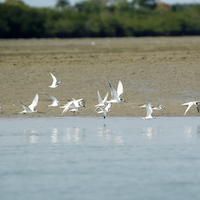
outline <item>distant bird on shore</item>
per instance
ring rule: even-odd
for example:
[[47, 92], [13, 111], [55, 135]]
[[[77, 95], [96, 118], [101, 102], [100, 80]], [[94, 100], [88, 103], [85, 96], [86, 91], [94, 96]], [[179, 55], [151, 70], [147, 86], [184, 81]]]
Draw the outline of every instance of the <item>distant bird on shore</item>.
[[166, 109], [161, 105], [157, 106], [152, 107], [153, 110], [159, 110]]
[[52, 100], [53, 101], [51, 105], [48, 105], [48, 107], [56, 107], [60, 105], [59, 101], [54, 97], [48, 94], [45, 95], [49, 96]]
[[153, 110], [150, 102], [149, 104], [145, 104], [139, 107], [141, 107], [141, 108], [145, 107], [147, 111], [147, 116], [142, 119], [151, 119], [156, 118], [152, 116]]
[[53, 80], [52, 85], [48, 86], [51, 88], [56, 88], [62, 81], [62, 80], [58, 82], [57, 83], [57, 78], [50, 72], [51, 77], [52, 75]]
[[36, 94], [32, 102], [29, 106], [24, 105], [22, 102], [20, 102], [22, 106], [24, 109], [22, 112], [19, 113], [25, 113], [23, 114], [27, 113], [30, 113], [37, 112], [37, 110], [35, 110], [35, 108], [38, 104], [39, 99], [39, 95], [37, 94]]
[[124, 99], [121, 98], [121, 96], [123, 93], [123, 86], [121, 81], [118, 82], [117, 92], [115, 89], [112, 85], [110, 81], [108, 81], [109, 83], [110, 88], [111, 92], [111, 100], [106, 102], [109, 103], [117, 103], [124, 102]]
[[193, 105], [196, 106], [198, 113], [200, 112], [200, 101], [190, 101], [192, 102], [188, 102], [180, 105], [186, 105], [187, 107], [187, 109], [186, 109], [184, 114], [185, 116], [188, 111]]

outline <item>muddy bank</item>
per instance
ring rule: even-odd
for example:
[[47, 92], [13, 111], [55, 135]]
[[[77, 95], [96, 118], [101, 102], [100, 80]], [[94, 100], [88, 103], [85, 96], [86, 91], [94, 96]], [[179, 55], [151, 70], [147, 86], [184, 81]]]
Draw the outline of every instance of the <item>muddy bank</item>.
[[[145, 109], [139, 108], [138, 105], [150, 102], [154, 105], [162, 104], [166, 109], [161, 111], [155, 111], [154, 116], [182, 116], [186, 108], [182, 103], [200, 99], [199, 85], [200, 81], [199, 77], [200, 71], [200, 37], [156, 37], [154, 38], [114, 38], [62, 39], [0, 40], [0, 81], [1, 85], [0, 96], [1, 117], [8, 116], [22, 116], [18, 113], [23, 110], [20, 101], [27, 105], [31, 103], [36, 93], [39, 93], [39, 103], [37, 107], [39, 113], [31, 114], [33, 116], [61, 116], [62, 109], [58, 107], [54, 108], [47, 108], [51, 101], [47, 94], [54, 96], [60, 101], [61, 105], [67, 103], [67, 99], [76, 98], [84, 98], [86, 106], [81, 112], [75, 114], [68, 112], [63, 116], [71, 116], [75, 115], [84, 116], [98, 116], [94, 111], [94, 105], [98, 103], [96, 91], [99, 89], [102, 99], [109, 90], [108, 79], [116, 89], [119, 80], [123, 82], [124, 90], [123, 98], [128, 102], [113, 105], [108, 116], [144, 116], [146, 113]], [[52, 82], [49, 72], [52, 72], [62, 83], [55, 89], [49, 88]], [[192, 116], [199, 115], [194, 107], [188, 111], [187, 115]]]

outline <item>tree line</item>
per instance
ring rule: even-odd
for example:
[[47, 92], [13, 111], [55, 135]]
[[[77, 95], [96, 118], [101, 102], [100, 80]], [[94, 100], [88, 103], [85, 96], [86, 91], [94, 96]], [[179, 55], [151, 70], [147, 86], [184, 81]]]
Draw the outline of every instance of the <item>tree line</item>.
[[27, 6], [20, 0], [16, 3], [9, 3], [9, 0], [4, 3], [0, 3], [0, 38], [42, 38], [46, 37], [49, 38], [56, 37], [63, 38], [86, 37], [103, 37], [150, 36], [169, 36], [192, 35], [200, 35], [200, 4], [175, 4], [171, 6], [164, 3], [151, 0], [152, 1], [134, 1], [130, 2], [124, 1], [120, 1], [114, 4], [104, 3], [98, 0], [91, 0], [71, 5], [69, 3], [59, 4], [53, 8], [38, 8]]

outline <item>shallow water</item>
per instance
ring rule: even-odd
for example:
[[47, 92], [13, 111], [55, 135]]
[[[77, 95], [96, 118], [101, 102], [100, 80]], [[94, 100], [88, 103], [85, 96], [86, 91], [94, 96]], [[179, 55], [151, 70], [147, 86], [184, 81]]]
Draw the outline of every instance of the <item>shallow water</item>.
[[140, 117], [127, 118], [125, 117], [108, 117], [104, 120], [103, 118], [81, 117], [64, 117], [60, 118], [10, 118], [0, 119], [0, 155], [1, 159], [0, 166], [0, 192], [1, 200], [14, 199], [46, 199], [50, 200], [59, 199], [78, 199], [90, 200], [144, 199], [161, 200], [200, 199], [200, 194], [199, 186], [200, 182], [200, 119], [197, 117], [162, 117], [152, 120], [144, 120]]

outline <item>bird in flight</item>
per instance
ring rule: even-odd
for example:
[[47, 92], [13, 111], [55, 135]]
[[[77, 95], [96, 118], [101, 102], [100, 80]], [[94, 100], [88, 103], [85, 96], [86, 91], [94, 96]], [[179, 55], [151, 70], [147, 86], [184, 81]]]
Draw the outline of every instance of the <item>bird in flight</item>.
[[53, 80], [52, 85], [48, 86], [51, 88], [55, 88], [59, 86], [58, 85], [62, 82], [62, 80], [58, 82], [57, 83], [57, 79], [50, 71], [50, 75], [51, 75]]
[[188, 102], [181, 105], [186, 105], [187, 107], [187, 109], [186, 109], [184, 114], [185, 116], [188, 111], [193, 105], [196, 106], [198, 113], [200, 110], [200, 103], [199, 105], [200, 101], [190, 101], [192, 102]]
[[24, 109], [22, 112], [19, 113], [25, 113], [23, 114], [27, 113], [30, 113], [37, 112], [37, 110], [35, 110], [35, 108], [38, 104], [39, 99], [39, 95], [37, 94], [36, 94], [32, 102], [29, 106], [24, 105], [22, 102], [20, 102], [22, 106]]
[[117, 90], [113, 87], [110, 81], [108, 81], [109, 83], [110, 88], [111, 92], [111, 100], [106, 102], [109, 103], [117, 103], [124, 102], [124, 98], [123, 100], [121, 97], [123, 93], [123, 86], [121, 81], [118, 82], [118, 85]]
[[151, 119], [155, 118], [152, 116], [153, 110], [150, 102], [149, 104], [145, 104], [139, 107], [143, 107], [141, 108], [145, 107], [147, 111], [147, 116], [142, 119]]
[[59, 101], [54, 97], [48, 94], [45, 94], [51, 98], [53, 102], [51, 102], [53, 103], [47, 106], [49, 107], [56, 107], [60, 105]]

